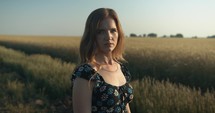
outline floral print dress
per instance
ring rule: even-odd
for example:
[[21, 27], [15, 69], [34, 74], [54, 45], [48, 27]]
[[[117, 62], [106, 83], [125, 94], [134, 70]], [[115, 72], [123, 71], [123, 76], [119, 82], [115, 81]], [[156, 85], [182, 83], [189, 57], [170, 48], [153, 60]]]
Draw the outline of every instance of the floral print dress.
[[93, 87], [92, 98], [92, 113], [126, 113], [126, 104], [130, 102], [133, 98], [133, 89], [131, 85], [129, 83], [131, 79], [131, 77], [130, 73], [126, 67], [122, 64], [120, 64], [121, 69], [126, 79], [126, 83], [124, 85], [120, 86], [116, 86], [106, 83], [100, 74], [95, 71], [89, 64], [82, 64], [75, 69], [72, 76], [72, 81], [76, 78], [78, 77], [95, 82], [95, 86]]

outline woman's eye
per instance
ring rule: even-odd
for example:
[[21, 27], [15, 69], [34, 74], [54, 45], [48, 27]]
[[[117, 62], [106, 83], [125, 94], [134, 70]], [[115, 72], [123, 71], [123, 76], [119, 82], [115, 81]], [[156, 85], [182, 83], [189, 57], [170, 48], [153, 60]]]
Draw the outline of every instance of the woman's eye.
[[111, 29], [111, 33], [114, 33], [118, 31], [115, 29]]

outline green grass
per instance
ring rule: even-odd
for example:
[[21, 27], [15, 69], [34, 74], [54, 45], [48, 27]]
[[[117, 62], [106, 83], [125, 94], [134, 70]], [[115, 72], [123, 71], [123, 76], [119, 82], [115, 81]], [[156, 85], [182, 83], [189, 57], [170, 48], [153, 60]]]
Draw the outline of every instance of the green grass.
[[147, 77], [149, 78], [145, 78], [142, 80], [133, 81], [132, 84], [135, 90], [135, 96], [134, 100], [131, 104], [132, 111], [135, 113], [213, 113], [215, 110], [215, 100], [214, 95], [215, 97], [215, 93], [214, 91], [210, 92], [208, 91], [203, 94], [202, 94], [200, 89], [194, 89], [180, 85], [174, 84], [168, 81], [158, 81], [154, 79]]
[[[0, 72], [1, 78], [1, 99], [1, 106], [5, 106], [0, 109], [5, 109], [10, 112], [27, 113], [30, 111], [35, 112], [40, 112], [44, 110], [47, 112], [56, 112], [50, 108], [59, 102], [68, 101], [70, 100], [63, 100], [71, 95], [71, 88], [70, 77], [75, 65], [64, 62], [58, 59], [54, 59], [49, 56], [45, 55], [32, 55], [28, 56], [21, 52], [16, 51], [2, 47], [0, 47], [0, 57], [1, 61], [0, 64], [2, 68]], [[43, 105], [37, 105], [36, 100], [42, 101]], [[69, 110], [70, 106], [67, 106]]]

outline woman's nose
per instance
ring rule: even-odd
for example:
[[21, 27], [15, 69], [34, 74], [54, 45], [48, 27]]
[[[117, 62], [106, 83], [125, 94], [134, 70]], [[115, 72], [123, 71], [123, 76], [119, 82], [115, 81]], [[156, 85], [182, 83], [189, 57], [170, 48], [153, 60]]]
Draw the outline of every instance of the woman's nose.
[[106, 40], [111, 40], [112, 39], [112, 35], [110, 31], [107, 31], [106, 36]]

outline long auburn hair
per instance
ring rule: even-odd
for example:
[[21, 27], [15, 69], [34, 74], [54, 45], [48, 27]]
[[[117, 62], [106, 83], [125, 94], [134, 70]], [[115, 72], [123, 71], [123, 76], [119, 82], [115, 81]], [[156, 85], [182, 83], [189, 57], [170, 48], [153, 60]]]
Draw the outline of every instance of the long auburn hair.
[[99, 27], [100, 22], [105, 18], [110, 17], [114, 20], [117, 27], [118, 35], [118, 41], [116, 46], [112, 53], [112, 58], [117, 61], [124, 61], [123, 55], [124, 49], [124, 34], [117, 14], [113, 9], [107, 8], [99, 8], [95, 10], [88, 16], [85, 26], [85, 28], [84, 33], [81, 40], [79, 50], [81, 63], [88, 63], [93, 61], [96, 53], [97, 48], [96, 45], [96, 39], [97, 31]]

